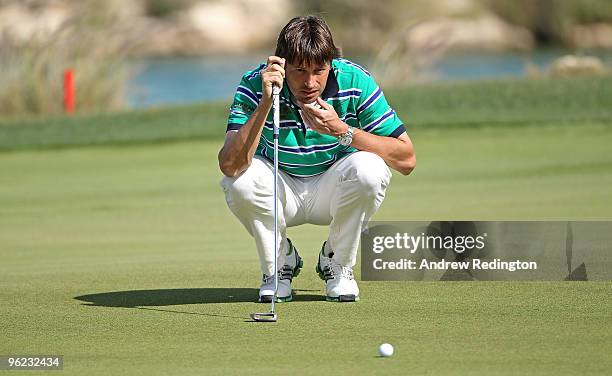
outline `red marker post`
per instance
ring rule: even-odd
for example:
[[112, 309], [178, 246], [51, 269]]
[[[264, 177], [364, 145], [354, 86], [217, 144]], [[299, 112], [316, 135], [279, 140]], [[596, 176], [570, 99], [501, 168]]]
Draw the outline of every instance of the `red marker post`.
[[74, 74], [72, 69], [66, 69], [64, 72], [64, 109], [65, 113], [69, 114], [74, 112], [76, 108], [75, 88], [74, 81]]

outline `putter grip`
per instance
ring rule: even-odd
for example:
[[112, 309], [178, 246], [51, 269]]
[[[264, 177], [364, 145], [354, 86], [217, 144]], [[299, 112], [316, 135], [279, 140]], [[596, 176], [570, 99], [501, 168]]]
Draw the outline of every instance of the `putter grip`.
[[273, 99], [273, 118], [274, 130], [273, 128], [275, 138], [278, 137], [280, 120], [280, 89], [277, 85], [273, 85], [273, 91], [272, 89]]

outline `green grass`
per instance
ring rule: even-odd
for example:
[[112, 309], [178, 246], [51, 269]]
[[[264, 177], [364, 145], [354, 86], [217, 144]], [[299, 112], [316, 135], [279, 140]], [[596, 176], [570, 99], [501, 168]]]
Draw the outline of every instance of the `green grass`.
[[181, 141], [193, 139], [205, 139], [222, 137], [226, 126], [228, 104], [203, 104], [197, 105], [103, 114], [81, 115], [67, 117], [61, 116], [46, 118], [28, 118], [0, 121], [0, 150], [38, 149], [49, 148], [62, 148], [93, 145], [123, 145]]
[[[295, 281], [296, 301], [278, 306], [280, 321], [274, 325], [247, 322], [249, 312], [265, 310], [267, 306], [254, 303], [259, 282], [258, 263], [252, 240], [227, 209], [218, 183], [221, 176], [216, 166], [216, 154], [222, 140], [193, 127], [196, 140], [168, 143], [148, 143], [136, 137], [134, 145], [105, 144], [89, 147], [36, 150], [31, 137], [26, 149], [0, 153], [0, 354], [64, 354], [64, 374], [145, 374], [355, 374], [552, 375], [607, 374], [611, 368], [612, 282], [361, 282], [362, 300], [355, 304], [335, 304], [322, 301], [323, 285], [313, 270], [317, 252], [326, 235], [325, 227], [307, 225], [289, 229], [289, 234], [305, 260], [305, 269]], [[466, 122], [453, 128], [451, 109], [445, 126], [429, 111], [413, 109], [423, 121], [410, 132], [417, 148], [418, 167], [410, 177], [394, 176], [385, 201], [375, 220], [481, 219], [611, 219], [612, 207], [612, 127], [607, 119], [573, 119], [561, 125], [549, 120], [562, 115], [549, 112], [552, 104], [540, 113], [547, 121], [519, 121], [482, 128], [478, 120], [486, 115], [455, 109]], [[124, 120], [135, 135], [155, 135], [145, 124], [162, 131], [164, 123], [180, 127], [196, 123], [211, 128], [205, 111], [193, 107], [99, 117], [94, 119]], [[396, 354], [390, 359], [376, 358], [377, 346], [384, 341], [395, 344]], [[430, 91], [433, 101], [436, 87], [410, 89]], [[71, 119], [67, 125], [77, 127], [79, 120], [92, 118]], [[59, 128], [64, 120], [49, 120]], [[607, 112], [593, 103], [593, 111]], [[512, 113], [521, 115], [519, 106]]]

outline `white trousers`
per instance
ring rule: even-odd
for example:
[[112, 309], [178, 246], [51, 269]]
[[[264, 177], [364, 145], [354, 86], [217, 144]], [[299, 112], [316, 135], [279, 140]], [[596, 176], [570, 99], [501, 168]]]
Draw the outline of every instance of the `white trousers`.
[[[338, 161], [322, 174], [313, 177], [303, 178], [293, 177], [279, 169], [278, 208], [279, 219], [278, 226], [280, 235], [278, 241], [283, 243], [274, 248], [274, 179], [272, 162], [256, 155], [247, 170], [237, 177], [224, 177], [221, 182], [229, 208], [254, 238], [260, 261], [261, 273], [268, 275], [274, 275], [274, 249], [287, 249], [286, 228], [307, 223], [331, 226], [326, 249], [334, 252], [333, 259], [342, 265], [351, 267], [355, 265], [362, 228], [379, 208], [384, 199], [386, 190], [391, 178], [391, 173], [381, 156], [368, 152], [360, 151], [351, 154]], [[279, 269], [283, 264], [285, 252], [279, 252], [277, 261]]]

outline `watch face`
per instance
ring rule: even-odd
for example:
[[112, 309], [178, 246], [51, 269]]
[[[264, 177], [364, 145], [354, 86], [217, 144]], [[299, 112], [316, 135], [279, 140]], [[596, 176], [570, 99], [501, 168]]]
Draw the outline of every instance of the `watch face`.
[[350, 145], [352, 141], [353, 131], [354, 130], [350, 127], [349, 127], [346, 133], [338, 137], [338, 141], [341, 145], [346, 146]]

